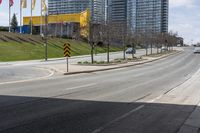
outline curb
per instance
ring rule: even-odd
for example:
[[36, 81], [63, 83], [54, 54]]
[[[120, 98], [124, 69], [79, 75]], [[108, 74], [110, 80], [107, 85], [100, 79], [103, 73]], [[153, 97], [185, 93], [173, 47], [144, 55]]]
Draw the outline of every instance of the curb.
[[148, 63], [155, 62], [155, 61], [163, 59], [176, 54], [180, 54], [184, 51], [177, 51], [179, 52], [172, 53], [156, 59], [150, 60], [149, 61], [139, 62], [135, 64], [125, 65], [127, 66], [121, 66], [110, 68], [101, 69], [97, 70], [90, 70], [82, 71], [72, 72], [64, 73], [64, 75], [72, 75], [77, 74], [88, 73], [99, 72], [103, 71], [112, 70], [123, 68], [134, 66], [140, 65]]

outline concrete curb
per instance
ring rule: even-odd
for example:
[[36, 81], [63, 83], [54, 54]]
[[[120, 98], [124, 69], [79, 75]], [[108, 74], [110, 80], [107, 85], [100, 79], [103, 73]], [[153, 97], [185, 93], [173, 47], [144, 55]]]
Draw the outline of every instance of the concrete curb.
[[177, 51], [179, 52], [172, 53], [158, 58], [151, 60], [147, 61], [149, 60], [142, 62], [140, 62], [133, 64], [122, 66], [114, 67], [112, 68], [108, 68], [96, 70], [90, 70], [82, 71], [72, 72], [64, 73], [64, 75], [70, 75], [77, 74], [88, 73], [99, 72], [103, 71], [112, 70], [123, 68], [127, 68], [128, 67], [140, 65], [148, 63], [155, 62], [155, 61], [163, 59], [176, 54], [180, 54], [184, 51]]

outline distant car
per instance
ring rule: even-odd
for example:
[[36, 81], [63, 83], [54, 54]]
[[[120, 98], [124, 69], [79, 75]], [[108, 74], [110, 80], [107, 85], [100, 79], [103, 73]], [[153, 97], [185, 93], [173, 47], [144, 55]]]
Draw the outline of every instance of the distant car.
[[195, 47], [194, 49], [194, 53], [200, 53], [200, 47]]
[[133, 48], [129, 48], [126, 50], [126, 54], [136, 54], [136, 50]]
[[164, 51], [168, 51], [168, 48], [166, 47], [162, 47], [161, 50]]

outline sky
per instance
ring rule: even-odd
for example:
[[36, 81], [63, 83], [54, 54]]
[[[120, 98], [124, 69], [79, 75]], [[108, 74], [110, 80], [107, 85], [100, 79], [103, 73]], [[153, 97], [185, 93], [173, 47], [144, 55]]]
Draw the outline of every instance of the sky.
[[[185, 42], [185, 43], [190, 44], [200, 42], [200, 0], [169, 0], [169, 31], [177, 32], [179, 35], [180, 36], [184, 38]], [[8, 1], [10, 0], [3, 0], [2, 4], [0, 6], [0, 26], [7, 26], [8, 24]], [[20, 0], [14, 0], [14, 5], [11, 10], [11, 14], [16, 13], [19, 20], [19, 14], [20, 10], [19, 6]], [[33, 15], [39, 15], [40, 13], [40, 0], [36, 0], [36, 7], [34, 11], [33, 10]], [[30, 4], [31, 0], [26, 0], [28, 1], [28, 5], [27, 5], [29, 8], [25, 9], [23, 9], [23, 15], [26, 16], [30, 16], [30, 8], [31, 5]]]

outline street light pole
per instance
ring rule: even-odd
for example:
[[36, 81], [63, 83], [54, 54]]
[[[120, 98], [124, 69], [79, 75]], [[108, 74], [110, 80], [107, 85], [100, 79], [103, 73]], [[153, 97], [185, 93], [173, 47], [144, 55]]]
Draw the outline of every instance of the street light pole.
[[49, 60], [48, 59], [48, 43], [46, 42], [48, 42], [47, 38], [48, 28], [48, 16], [46, 12], [45, 17], [45, 38], [44, 36], [45, 40], [45, 61]]
[[107, 63], [111, 62], [110, 61], [110, 33], [108, 27], [110, 26], [107, 26], [111, 24], [110, 23], [108, 19], [109, 12], [110, 8], [109, 10], [109, 5], [108, 0], [105, 0], [105, 23], [107, 38]]

